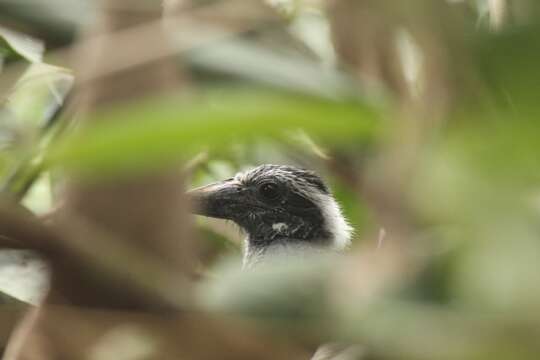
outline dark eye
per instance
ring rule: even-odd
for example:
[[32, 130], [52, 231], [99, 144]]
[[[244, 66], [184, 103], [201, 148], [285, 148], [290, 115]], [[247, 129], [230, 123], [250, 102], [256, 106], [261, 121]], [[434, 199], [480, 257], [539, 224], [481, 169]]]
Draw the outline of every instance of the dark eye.
[[276, 184], [272, 183], [266, 183], [259, 186], [259, 193], [265, 198], [270, 200], [274, 200], [280, 196], [279, 188]]

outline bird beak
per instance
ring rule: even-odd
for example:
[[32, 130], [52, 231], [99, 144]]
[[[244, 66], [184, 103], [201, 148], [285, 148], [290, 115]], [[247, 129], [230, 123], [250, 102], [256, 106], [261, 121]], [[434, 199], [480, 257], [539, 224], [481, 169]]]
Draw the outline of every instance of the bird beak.
[[228, 180], [211, 184], [188, 191], [187, 194], [192, 204], [193, 213], [200, 215], [224, 219], [232, 219], [235, 209], [240, 203], [241, 192], [240, 183], [234, 180]]

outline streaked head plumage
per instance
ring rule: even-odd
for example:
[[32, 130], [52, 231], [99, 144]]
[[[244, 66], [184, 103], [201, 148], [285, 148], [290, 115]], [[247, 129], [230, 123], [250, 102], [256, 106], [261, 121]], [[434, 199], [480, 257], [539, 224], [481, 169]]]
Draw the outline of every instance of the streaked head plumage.
[[352, 230], [328, 187], [320, 177], [313, 171], [287, 165], [263, 165], [237, 174], [232, 178], [194, 190], [190, 193], [199, 201], [199, 214], [232, 220], [248, 233], [248, 246], [252, 249], [266, 249], [273, 246], [287, 246], [296, 245], [341, 250], [348, 246]]

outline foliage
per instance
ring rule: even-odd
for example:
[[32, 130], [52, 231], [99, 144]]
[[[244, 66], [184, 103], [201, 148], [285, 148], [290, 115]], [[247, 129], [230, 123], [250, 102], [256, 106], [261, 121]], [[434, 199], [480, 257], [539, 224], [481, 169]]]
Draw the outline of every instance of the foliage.
[[[129, 220], [139, 196], [147, 200], [144, 185], [155, 176], [183, 171], [187, 188], [230, 177], [239, 170], [262, 163], [290, 163], [315, 169], [327, 179], [356, 232], [348, 257], [313, 257], [301, 262], [269, 264], [249, 273], [238, 271], [238, 236], [228, 228], [200, 218], [196, 225], [203, 249], [195, 267], [201, 278], [187, 289], [183, 273], [176, 288], [170, 280], [171, 267], [154, 252], [111, 244], [119, 232], [90, 232], [92, 211], [82, 212], [84, 221], [58, 225], [57, 232], [80, 239], [60, 245], [86, 261], [81, 274], [91, 270], [121, 288], [122, 284], [143, 300], [154, 296], [179, 309], [241, 319], [279, 341], [308, 346], [331, 340], [361, 343], [369, 359], [536, 359], [538, 352], [540, 277], [536, 265], [540, 247], [540, 161], [538, 85], [540, 81], [540, 18], [534, 1], [415, 2], [401, 7], [390, 1], [336, 2], [329, 5], [308, 1], [279, 2], [276, 14], [267, 6], [263, 12], [273, 14], [245, 25], [241, 9], [252, 22], [251, 7], [240, 1], [225, 5], [220, 1], [200, 2], [185, 15], [200, 20], [213, 37], [199, 42], [200, 26], [193, 29], [192, 47], [180, 46], [169, 54], [182, 80], [170, 90], [130, 97], [132, 88], [142, 87], [136, 79], [126, 87], [115, 87], [115, 75], [99, 74], [72, 90], [72, 70], [42, 63], [43, 44], [0, 27], [0, 57], [4, 60], [3, 77], [25, 62], [31, 63], [5, 98], [0, 113], [0, 176], [4, 198], [15, 198], [39, 215], [70, 199], [59, 190], [68, 181], [115, 190], [141, 183], [124, 205], [106, 205], [125, 212], [115, 220], [145, 234], [146, 228]], [[61, 112], [68, 93], [90, 88], [99, 93], [101, 81], [123, 100], [89, 107], [81, 124], [78, 116]], [[225, 20], [210, 23], [204, 11], [214, 6]], [[175, 303], [177, 295], [193, 291], [193, 300]], [[145, 73], [132, 64], [118, 72]], [[95, 235], [101, 238], [93, 249], [84, 242]], [[147, 273], [133, 262], [156, 267]], [[194, 237], [177, 236], [188, 244]], [[232, 15], [218, 7], [237, 9]], [[144, 44], [137, 55], [145, 60]], [[139, 293], [131, 288], [139, 285], [145, 288]], [[152, 279], [166, 279], [164, 286]], [[314, 40], [309, 31], [321, 35]]]

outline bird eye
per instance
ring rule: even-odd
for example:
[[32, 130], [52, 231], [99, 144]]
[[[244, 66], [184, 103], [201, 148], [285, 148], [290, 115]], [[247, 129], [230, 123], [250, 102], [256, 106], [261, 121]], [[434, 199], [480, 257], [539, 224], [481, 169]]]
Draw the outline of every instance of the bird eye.
[[259, 193], [265, 198], [270, 200], [274, 200], [279, 197], [280, 194], [279, 189], [277, 185], [273, 183], [263, 183], [259, 188]]

